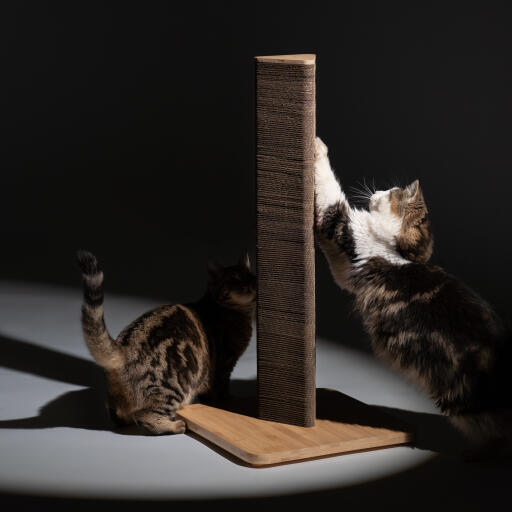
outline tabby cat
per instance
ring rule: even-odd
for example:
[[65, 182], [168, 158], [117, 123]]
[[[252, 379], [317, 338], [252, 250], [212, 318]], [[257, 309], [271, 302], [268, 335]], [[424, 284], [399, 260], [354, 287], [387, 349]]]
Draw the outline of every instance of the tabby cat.
[[211, 262], [208, 267], [209, 280], [206, 293], [199, 301], [183, 305], [164, 305], [144, 314], [130, 324], [114, 340], [109, 334], [104, 323], [103, 290], [103, 274], [94, 255], [85, 251], [78, 251], [77, 257], [82, 273], [84, 289], [84, 300], [82, 308], [82, 327], [86, 343], [95, 361], [104, 369], [107, 383], [109, 409], [114, 421], [122, 425], [134, 423], [143, 427], [151, 434], [181, 433], [185, 431], [185, 423], [176, 417], [176, 412], [199, 397], [208, 400], [225, 397], [229, 390], [230, 373], [250, 341], [256, 297], [256, 280], [250, 269], [249, 255], [245, 252], [236, 266], [225, 267]]
[[374, 352], [396, 369], [410, 378], [428, 392], [442, 412], [448, 415], [452, 423], [478, 446], [488, 446], [501, 442], [509, 428], [512, 407], [510, 379], [507, 374], [511, 356], [511, 343], [509, 335], [501, 321], [489, 305], [472, 291], [439, 267], [427, 264], [433, 249], [433, 239], [426, 205], [418, 180], [407, 186], [368, 194], [368, 209], [351, 208], [331, 168], [325, 144], [317, 138], [315, 144], [315, 171], [316, 229], [318, 241], [329, 263], [333, 276], [340, 287], [355, 295], [355, 305], [370, 336]]

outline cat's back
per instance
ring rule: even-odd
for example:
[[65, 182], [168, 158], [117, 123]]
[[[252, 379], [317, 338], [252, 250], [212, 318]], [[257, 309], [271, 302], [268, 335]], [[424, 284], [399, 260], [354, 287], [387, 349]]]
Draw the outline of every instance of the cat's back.
[[406, 330], [418, 332], [438, 332], [458, 343], [464, 344], [471, 340], [478, 340], [485, 343], [502, 337], [502, 322], [488, 303], [454, 276], [437, 266], [421, 263], [413, 263], [400, 266], [393, 265], [381, 260], [374, 260], [366, 269], [362, 269], [359, 284], [358, 308], [363, 314], [367, 314], [376, 325], [383, 327], [386, 332]]
[[185, 306], [178, 304], [165, 304], [145, 313], [133, 321], [121, 331], [116, 341], [117, 345], [126, 352], [153, 351], [158, 350], [161, 345], [167, 346], [179, 343], [186, 343], [199, 348], [205, 345], [206, 341], [201, 322], [197, 315]]
[[463, 303], [483, 303], [476, 293], [467, 287], [463, 283], [440, 267], [424, 263], [417, 263], [413, 262], [403, 265], [394, 265], [381, 258], [373, 258], [359, 269], [356, 275], [356, 281], [360, 295], [367, 295], [378, 302], [383, 301], [404, 301], [408, 303], [415, 303], [443, 308], [450, 304], [455, 305]]
[[107, 372], [107, 377], [111, 399], [116, 406], [116, 417], [128, 419], [132, 411], [147, 407], [149, 401], [167, 406], [176, 399], [180, 404], [189, 402], [195, 395], [208, 387], [211, 379], [209, 359], [209, 346], [200, 319], [188, 308], [182, 305], [163, 305], [141, 315], [122, 330], [115, 342], [123, 363], [119, 370]]
[[455, 279], [439, 267], [421, 263], [411, 263], [403, 265], [393, 265], [383, 258], [373, 258], [358, 268], [354, 275], [354, 280], [356, 292], [356, 301], [358, 308], [361, 312], [373, 313], [382, 312], [382, 307], [394, 305], [392, 309], [397, 311], [414, 303], [424, 306], [428, 304], [432, 307], [431, 299], [443, 297], [447, 292], [451, 295], [461, 295], [462, 289]]

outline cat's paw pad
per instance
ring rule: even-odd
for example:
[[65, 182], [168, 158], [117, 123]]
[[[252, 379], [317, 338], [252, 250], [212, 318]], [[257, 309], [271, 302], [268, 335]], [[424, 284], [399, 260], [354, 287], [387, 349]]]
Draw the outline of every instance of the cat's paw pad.
[[314, 143], [314, 148], [315, 160], [319, 160], [327, 156], [328, 153], [328, 149], [325, 143], [318, 137], [316, 137]]

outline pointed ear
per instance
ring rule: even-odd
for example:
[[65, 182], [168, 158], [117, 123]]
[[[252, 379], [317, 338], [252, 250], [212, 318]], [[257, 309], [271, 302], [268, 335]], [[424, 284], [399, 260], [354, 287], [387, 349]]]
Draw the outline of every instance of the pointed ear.
[[249, 254], [247, 249], [245, 249], [243, 253], [241, 255], [238, 261], [238, 266], [246, 268], [249, 272], [251, 269], [251, 264]]
[[221, 275], [222, 271], [222, 266], [220, 265], [215, 261], [211, 259], [208, 262], [207, 267], [208, 273], [211, 278], [217, 278]]
[[412, 198], [420, 191], [420, 187], [419, 180], [417, 179], [414, 181], [406, 187], [406, 189], [408, 193], [410, 198]]
[[416, 180], [406, 187], [406, 189], [410, 195], [408, 202], [405, 209], [405, 214], [403, 222], [402, 230], [405, 230], [412, 226], [417, 225], [428, 215], [428, 211], [419, 181], [420, 180]]
[[406, 205], [400, 233], [397, 239], [398, 250], [403, 257], [412, 261], [425, 262], [430, 258], [433, 247], [433, 238], [428, 217], [428, 211], [418, 179], [405, 188], [411, 196]]

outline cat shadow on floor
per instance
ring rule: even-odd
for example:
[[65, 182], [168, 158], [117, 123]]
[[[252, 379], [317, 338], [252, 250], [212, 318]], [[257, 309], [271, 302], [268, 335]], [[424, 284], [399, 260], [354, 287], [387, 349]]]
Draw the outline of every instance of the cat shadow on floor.
[[[37, 429], [63, 427], [111, 431], [126, 435], [146, 435], [143, 431], [135, 426], [119, 428], [112, 422], [106, 407], [106, 392], [103, 371], [94, 362], [48, 348], [23, 341], [0, 336], [0, 366], [53, 380], [86, 387], [85, 388], [64, 393], [41, 407], [37, 416], [0, 421], [0, 429]], [[459, 453], [463, 445], [463, 439], [451, 426], [444, 416], [375, 406], [383, 415], [376, 420], [365, 408], [354, 407], [354, 401], [344, 401], [343, 396], [331, 390], [319, 390], [318, 399], [318, 417], [338, 421], [391, 428], [403, 421], [415, 432], [415, 447], [447, 454]], [[235, 398], [228, 408], [234, 412], [252, 415], [256, 415], [256, 403], [257, 383], [255, 379], [233, 379], [231, 383], [231, 391]], [[330, 403], [329, 407], [324, 405]]]
[[3, 335], [0, 338], [0, 366], [52, 380], [86, 387], [85, 388], [64, 393], [41, 407], [38, 416], [0, 421], [0, 429], [37, 429], [59, 427], [66, 427], [99, 430], [114, 430], [115, 426], [111, 421], [107, 410], [105, 406], [106, 394], [103, 372], [94, 362], [49, 348], [40, 346], [27, 342], [10, 338]]

